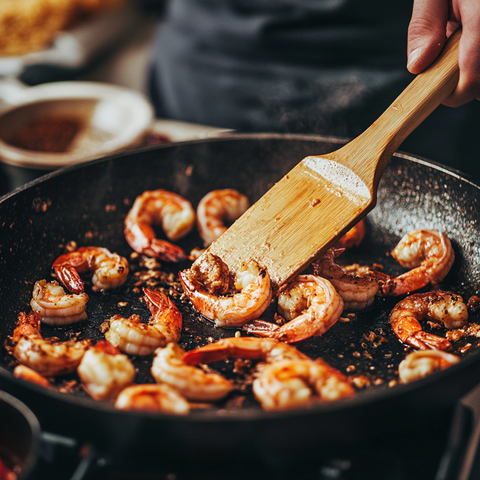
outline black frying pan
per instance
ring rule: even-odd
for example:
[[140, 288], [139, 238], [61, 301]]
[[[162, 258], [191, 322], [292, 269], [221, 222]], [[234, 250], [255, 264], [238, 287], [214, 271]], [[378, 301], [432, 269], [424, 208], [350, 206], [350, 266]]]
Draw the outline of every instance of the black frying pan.
[[[372, 308], [350, 323], [338, 323], [322, 337], [310, 339], [297, 346], [312, 357], [320, 356], [349, 375], [360, 375], [372, 384], [353, 399], [328, 405], [318, 405], [287, 412], [263, 412], [247, 388], [211, 410], [194, 410], [189, 416], [180, 418], [156, 414], [118, 412], [107, 402], [94, 402], [78, 387], [68, 394], [43, 389], [12, 377], [12, 362], [2, 345], [15, 328], [18, 312], [28, 310], [34, 281], [50, 277], [52, 261], [64, 251], [63, 246], [72, 239], [80, 245], [101, 245], [128, 257], [131, 251], [123, 236], [123, 219], [135, 197], [146, 189], [165, 188], [183, 195], [196, 205], [204, 194], [215, 188], [237, 188], [253, 202], [305, 156], [337, 150], [340, 140], [312, 136], [246, 135], [169, 145], [130, 152], [52, 173], [8, 195], [0, 201], [0, 286], [1, 324], [0, 386], [25, 401], [39, 418], [43, 428], [90, 442], [120, 461], [134, 461], [177, 469], [189, 464], [210, 463], [243, 466], [288, 466], [311, 459], [337, 446], [354, 445], [374, 435], [435, 427], [457, 400], [480, 381], [480, 356], [477, 337], [469, 337], [455, 343], [456, 352], [468, 343], [472, 345], [458, 365], [416, 383], [388, 387], [406, 350], [389, 329], [388, 315], [397, 300], [388, 298], [376, 301]], [[463, 295], [465, 300], [479, 291], [479, 185], [457, 173], [417, 158], [398, 154], [390, 161], [379, 186], [377, 207], [368, 217], [368, 234], [360, 247], [344, 254], [343, 262], [382, 263], [389, 274], [398, 275], [402, 270], [388, 254], [402, 234], [419, 227], [444, 229], [451, 238], [457, 259], [442, 287]], [[115, 313], [137, 313], [147, 320], [148, 313], [131, 279], [121, 290], [104, 294], [91, 292], [87, 283], [89, 321], [66, 329], [43, 327], [44, 335], [64, 337], [67, 332], [81, 332], [81, 336], [100, 340], [99, 324]], [[173, 297], [184, 313], [185, 330], [180, 343], [188, 349], [205, 344], [208, 336], [217, 339], [235, 334], [235, 330], [218, 329], [198, 316], [177, 294]], [[149, 374], [150, 358], [137, 360], [138, 382], [153, 381]], [[179, 242], [187, 250], [201, 244], [196, 232]], [[363, 337], [370, 332], [383, 335], [388, 340], [375, 347]], [[233, 376], [231, 363], [215, 366]], [[176, 266], [163, 265], [174, 274], [189, 262]], [[73, 378], [58, 379], [59, 386]], [[121, 301], [128, 301], [127, 307], [118, 307]], [[265, 317], [273, 316], [273, 306]], [[132, 270], [141, 268], [133, 261]]]

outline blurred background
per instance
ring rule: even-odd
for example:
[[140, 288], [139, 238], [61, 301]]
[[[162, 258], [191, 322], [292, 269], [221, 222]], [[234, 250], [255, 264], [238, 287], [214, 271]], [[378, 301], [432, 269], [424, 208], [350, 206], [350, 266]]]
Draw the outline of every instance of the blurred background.
[[[124, 87], [141, 94], [152, 104], [154, 120], [142, 140], [144, 145], [203, 138], [230, 131], [317, 134], [350, 139], [358, 135], [384, 111], [413, 78], [406, 69], [406, 38], [411, 6], [397, 1], [366, 0], [360, 4], [353, 0], [307, 2], [263, 0], [212, 0], [208, 2], [194, 0], [0, 0], [0, 113], [15, 94], [14, 86], [34, 87], [60, 81], [98, 82]], [[403, 142], [400, 150], [459, 170], [479, 180], [478, 155], [480, 148], [480, 103], [472, 102], [457, 109], [440, 106]], [[20, 149], [7, 151], [2, 130], [9, 120], [2, 122], [0, 117], [0, 195], [52, 169], [39, 154], [37, 163], [23, 159]], [[20, 132], [24, 138], [34, 134], [41, 137], [49, 130], [44, 124]]]
[[[0, 112], [11, 110], [19, 89], [23, 92], [35, 92], [37, 87], [55, 82], [92, 82], [122, 87], [145, 96], [145, 101], [149, 103], [148, 88], [148, 73], [153, 38], [161, 23], [165, 8], [165, 0], [0, 0]], [[51, 162], [45, 162], [46, 154], [52, 158], [62, 154], [49, 148], [55, 143], [62, 143], [66, 136], [65, 130], [72, 130], [72, 122], [65, 118], [50, 119], [49, 124], [30, 123], [26, 113], [15, 139], [14, 147], [24, 147], [19, 150], [10, 148], [13, 140], [0, 131], [0, 196], [52, 170]], [[140, 146], [176, 141], [204, 138], [226, 130], [217, 128], [184, 122], [155, 118], [146, 131]], [[35, 165], [21, 157], [22, 151], [34, 156], [38, 150], [38, 161]], [[75, 98], [75, 89], [66, 95]], [[8, 119], [0, 127], [3, 131]], [[56, 135], [53, 142], [48, 137]], [[6, 155], [7, 146], [10, 152]]]
[[15, 75], [27, 85], [35, 85], [46, 82], [79, 79], [107, 81], [144, 91], [147, 59], [152, 35], [164, 11], [165, 0], [1, 0], [0, 5], [0, 72], [1, 76]]

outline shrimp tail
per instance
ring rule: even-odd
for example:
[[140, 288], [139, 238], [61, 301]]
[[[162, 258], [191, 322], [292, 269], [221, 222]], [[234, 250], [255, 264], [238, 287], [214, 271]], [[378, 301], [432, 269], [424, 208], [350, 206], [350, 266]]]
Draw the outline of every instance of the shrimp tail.
[[422, 350], [432, 349], [436, 349], [444, 351], [449, 351], [453, 348], [451, 343], [446, 339], [436, 335], [423, 331], [416, 334], [413, 338], [411, 337], [407, 343], [409, 343], [414, 346]]
[[28, 315], [24, 312], [20, 312], [18, 316], [17, 326], [13, 333], [12, 340], [14, 344], [18, 343], [22, 335], [26, 335], [32, 328], [39, 331], [41, 323], [41, 316], [36, 312], [32, 310]]
[[138, 252], [168, 262], [179, 262], [187, 259], [188, 257], [182, 249], [168, 241], [155, 238], [155, 231], [147, 224], [142, 222], [134, 223], [129, 221], [129, 226], [124, 231], [126, 240], [133, 249]]
[[243, 330], [248, 333], [253, 334], [260, 337], [274, 338], [278, 335], [278, 331], [281, 330], [279, 326], [273, 323], [258, 319], [257, 320], [253, 320], [247, 323], [243, 326]]
[[395, 295], [396, 284], [396, 280], [392, 277], [382, 272], [378, 271], [373, 271], [373, 276], [377, 281], [379, 286], [378, 295], [382, 297], [387, 296], [391, 296]]
[[70, 252], [59, 256], [54, 262], [52, 266], [54, 268], [61, 265], [69, 265], [76, 269], [77, 272], [81, 273], [86, 271], [89, 269], [89, 265], [88, 260], [82, 252], [77, 250], [77, 251]]
[[394, 285], [392, 290], [391, 288], [392, 295], [397, 296], [405, 294], [422, 288], [426, 286], [430, 283], [430, 279], [426, 272], [424, 268], [420, 267], [412, 270], [394, 278], [393, 281]]
[[84, 290], [84, 283], [80, 277], [77, 270], [74, 266], [66, 264], [61, 264], [53, 267], [57, 278], [71, 293], [77, 294], [81, 294]]
[[48, 379], [33, 369], [25, 365], [20, 364], [15, 367], [13, 372], [14, 376], [34, 384], [47, 388], [52, 388], [52, 385]]
[[261, 320], [255, 320], [246, 324], [243, 328], [245, 332], [261, 337], [270, 338], [288, 343], [297, 343], [313, 336], [317, 333], [315, 328], [309, 328], [308, 322], [304, 322], [304, 318], [297, 322], [294, 320], [290, 322], [290, 324], [283, 328], [275, 324]]
[[182, 248], [167, 241], [155, 238], [150, 242], [149, 248], [148, 246], [143, 252], [147, 255], [152, 256], [161, 260], [169, 262], [178, 262], [183, 261], [188, 259], [188, 255], [184, 252]]
[[183, 357], [184, 364], [192, 365], [196, 365], [202, 363], [212, 363], [218, 361], [223, 360], [229, 357], [229, 347], [225, 345], [221, 345], [217, 344], [211, 344], [185, 353]]
[[185, 353], [182, 360], [187, 364], [192, 365], [196, 365], [200, 363], [211, 363], [229, 358], [257, 359], [262, 358], [263, 352], [259, 347], [260, 339], [248, 337], [236, 337], [232, 338], [224, 338], [215, 343], [205, 345]]
[[[325, 329], [319, 329], [316, 323], [315, 317], [306, 313], [289, 322], [282, 327], [280, 327], [278, 333], [272, 338], [288, 343], [296, 343], [307, 339], [311, 337], [323, 334]], [[335, 323], [340, 314], [343, 309], [343, 301], [338, 315], [334, 316], [332, 323]]]
[[144, 298], [151, 313], [154, 315], [160, 311], [163, 311], [167, 309], [176, 309], [176, 307], [168, 296], [159, 291], [145, 288], [143, 290], [145, 296]]
[[84, 291], [84, 284], [79, 275], [79, 273], [83, 273], [89, 269], [88, 259], [79, 251], [74, 251], [59, 256], [54, 262], [52, 266], [59, 281], [72, 293], [79, 294]]
[[18, 314], [18, 319], [17, 326], [25, 325], [29, 324], [38, 329], [40, 328], [41, 320], [41, 319], [40, 315], [36, 312], [32, 310], [33, 311], [30, 311], [28, 315], [24, 312], [20, 312], [19, 316]]

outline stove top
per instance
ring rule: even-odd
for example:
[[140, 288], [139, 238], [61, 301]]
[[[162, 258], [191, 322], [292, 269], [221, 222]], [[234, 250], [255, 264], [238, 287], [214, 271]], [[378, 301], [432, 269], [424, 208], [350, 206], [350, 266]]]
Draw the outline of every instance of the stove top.
[[359, 445], [327, 453], [319, 451], [318, 461], [296, 466], [292, 469], [284, 468], [266, 470], [255, 468], [249, 469], [248, 457], [245, 461], [245, 468], [232, 471], [213, 465], [185, 465], [178, 472], [162, 471], [161, 467], [149, 467], [142, 465], [120, 465], [95, 451], [87, 445], [79, 445], [75, 440], [48, 433], [43, 434], [42, 451], [40, 459], [31, 477], [35, 480], [53, 479], [88, 480], [238, 480], [248, 478], [252, 480], [286, 479], [311, 480], [478, 480], [480, 476], [480, 457], [477, 452], [480, 429], [480, 386], [463, 399], [448, 418], [438, 419], [437, 424], [412, 434], [397, 435], [393, 431], [391, 437], [374, 439]]

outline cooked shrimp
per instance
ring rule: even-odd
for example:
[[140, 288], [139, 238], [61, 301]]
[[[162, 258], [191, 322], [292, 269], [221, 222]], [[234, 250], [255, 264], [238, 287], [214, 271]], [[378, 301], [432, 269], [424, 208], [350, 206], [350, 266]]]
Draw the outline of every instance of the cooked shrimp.
[[109, 321], [109, 328], [105, 335], [106, 339], [113, 345], [117, 347], [122, 351], [129, 354], [143, 356], [152, 354], [156, 348], [165, 346], [170, 342], [176, 342], [180, 339], [182, 326], [182, 315], [178, 309], [168, 296], [158, 291], [144, 288], [145, 297], [144, 298], [152, 315], [148, 324], [142, 322], [138, 315], [131, 315], [128, 319], [124, 318], [119, 315], [114, 315]]
[[329, 280], [343, 300], [345, 310], [356, 311], [362, 310], [368, 307], [374, 301], [375, 297], [379, 290], [379, 283], [373, 275], [357, 276], [353, 274], [347, 274], [339, 265], [335, 263], [335, 258], [345, 249], [332, 249], [327, 250], [313, 265], [315, 275]]
[[282, 360], [265, 366], [260, 375], [252, 382], [255, 395], [265, 410], [281, 410], [304, 406], [315, 400], [330, 402], [353, 396], [355, 392], [345, 376], [322, 360], [318, 359], [316, 361], [310, 360]]
[[439, 350], [422, 350], [411, 352], [399, 365], [398, 370], [400, 381], [403, 383], [409, 383], [423, 378], [437, 371], [443, 370], [459, 362], [460, 360], [458, 356]]
[[79, 275], [81, 273], [89, 271], [93, 271], [93, 275], [92, 280], [94, 285], [93, 290], [100, 290], [113, 289], [119, 287], [126, 281], [129, 270], [129, 265], [127, 259], [115, 253], [111, 253], [108, 249], [100, 247], [81, 247], [75, 251], [64, 254], [57, 258], [53, 264], [54, 269], [57, 277], [66, 287], [70, 292], [78, 294], [84, 292], [84, 284]]
[[85, 308], [88, 301], [88, 295], [84, 293], [76, 294], [66, 294], [63, 288], [55, 281], [48, 283], [44, 280], [40, 280], [35, 283], [31, 301], [30, 304], [33, 310], [41, 316], [41, 321], [47, 324], [54, 325], [67, 325], [78, 322], [87, 318]]
[[341, 266], [340, 267], [346, 275], [357, 277], [366, 277], [375, 279], [378, 284], [378, 290], [376, 294], [378, 296], [388, 296], [392, 295], [395, 287], [394, 277], [391, 276], [383, 272], [383, 268], [381, 265], [375, 264], [373, 268], [366, 265], [354, 264]]
[[126, 387], [118, 396], [115, 402], [115, 408], [122, 410], [152, 411], [178, 415], [184, 415], [188, 414], [190, 410], [190, 406], [187, 400], [173, 389], [165, 384], [139, 384]]
[[[179, 239], [188, 234], [195, 224], [195, 212], [189, 201], [177, 194], [160, 189], [152, 191], [146, 191], [137, 197], [132, 207], [125, 218], [124, 231], [127, 242], [136, 252], [154, 257], [169, 262], [175, 262], [187, 259], [185, 252], [178, 246], [169, 242]], [[151, 225], [161, 225], [169, 241], [156, 238], [155, 233]]]
[[[203, 256], [188, 270], [181, 271], [179, 274], [183, 289], [195, 308], [205, 317], [215, 321], [216, 326], [228, 327], [239, 326], [261, 315], [270, 304], [272, 297], [272, 290], [268, 273], [255, 262], [243, 266], [235, 274], [235, 294], [226, 296], [217, 295], [217, 292], [223, 293], [223, 286], [229, 286], [229, 276], [228, 267], [217, 257], [212, 254]], [[206, 271], [210, 271], [211, 276], [202, 275], [203, 270], [201, 266], [203, 261], [208, 261], [210, 266]]]
[[440, 283], [448, 273], [454, 262], [455, 255], [449, 239], [446, 235], [436, 230], [419, 229], [405, 235], [393, 250], [392, 255], [403, 267], [413, 269], [393, 279], [395, 282], [394, 295], [399, 295], [417, 290], [424, 287], [430, 283], [433, 285]]
[[91, 340], [71, 341], [60, 342], [56, 337], [44, 339], [40, 332], [40, 315], [33, 311], [27, 316], [24, 312], [20, 313], [18, 322], [13, 334], [12, 340], [13, 346], [9, 349], [11, 354], [22, 364], [27, 366], [44, 376], [51, 376], [60, 375], [72, 372], [76, 369], [84, 354], [91, 344]]
[[359, 246], [363, 239], [365, 235], [366, 231], [365, 225], [365, 221], [366, 220], [362, 219], [344, 235], [340, 239], [336, 244], [337, 247], [342, 248], [351, 248], [355, 246]]
[[319, 336], [323, 334], [336, 323], [343, 310], [344, 302], [331, 283], [326, 279], [312, 275], [299, 275], [278, 295], [278, 311], [288, 322], [282, 326], [260, 320], [255, 320], [245, 325], [243, 330], [256, 335], [273, 338], [290, 343], [298, 342], [313, 336]]
[[47, 378], [31, 368], [25, 365], [20, 364], [15, 367], [13, 373], [15, 377], [46, 388], [52, 388], [52, 384], [50, 382]]
[[241, 216], [249, 207], [249, 201], [246, 196], [233, 189], [223, 189], [219, 190], [214, 190], [205, 195], [200, 201], [197, 208], [197, 226], [206, 248], [223, 234], [226, 229], [225, 222], [233, 222]]
[[121, 353], [118, 349], [105, 340], [100, 340], [96, 345], [88, 349], [82, 359], [77, 369], [77, 373], [82, 381], [84, 387], [91, 397], [97, 400], [103, 400], [114, 399], [122, 390], [133, 382], [135, 375], [135, 368], [129, 358]]
[[291, 345], [272, 339], [244, 337], [230, 337], [186, 353], [183, 360], [189, 364], [205, 363], [217, 361], [228, 358], [260, 359], [264, 362], [257, 365], [256, 377], [253, 383], [253, 393], [265, 410], [275, 410], [286, 409], [303, 406], [315, 399], [326, 401], [332, 401], [352, 396], [356, 393], [344, 375], [320, 359], [314, 360], [299, 351]]
[[191, 401], [198, 401], [215, 402], [225, 397], [233, 388], [233, 384], [221, 375], [214, 373], [208, 373], [198, 368], [186, 364], [183, 360], [184, 350], [175, 343], [170, 343], [164, 348], [160, 348], [155, 351], [156, 355], [153, 361], [151, 371], [152, 375], [158, 383], [165, 383], [177, 391]]
[[460, 328], [467, 323], [468, 317], [467, 307], [463, 301], [461, 296], [448, 292], [438, 290], [421, 294], [414, 294], [406, 298], [397, 304], [392, 311], [390, 317], [390, 322], [395, 333], [401, 341], [415, 348], [423, 350], [430, 349], [449, 350], [453, 347], [450, 342], [444, 338], [423, 331], [419, 321], [425, 318], [443, 322], [448, 329]]

